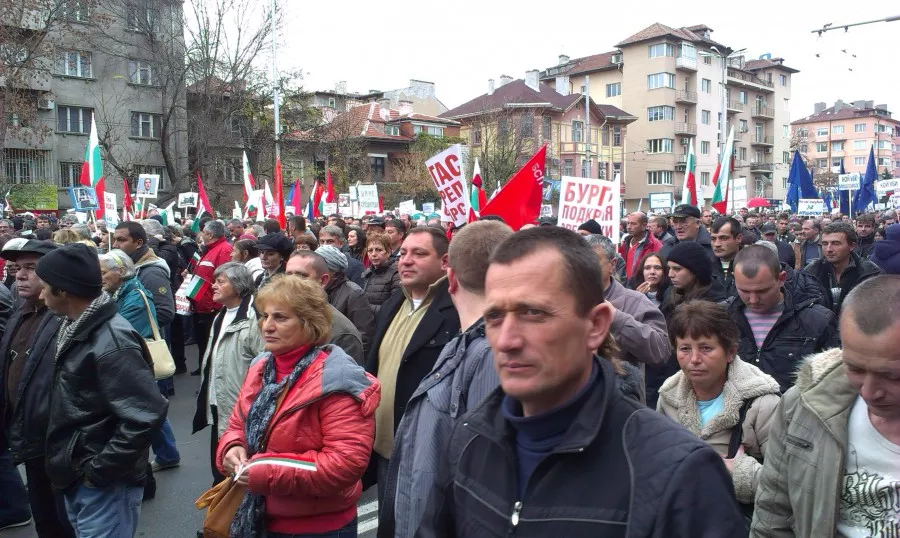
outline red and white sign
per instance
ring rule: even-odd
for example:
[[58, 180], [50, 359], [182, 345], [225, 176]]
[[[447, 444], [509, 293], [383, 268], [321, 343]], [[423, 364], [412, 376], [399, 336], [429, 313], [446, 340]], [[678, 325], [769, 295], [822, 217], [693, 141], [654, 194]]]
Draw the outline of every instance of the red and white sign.
[[603, 229], [603, 235], [610, 239], [615, 244], [619, 243], [620, 221], [620, 192], [619, 181], [609, 181], [587, 178], [563, 176], [561, 186], [559, 208], [557, 216], [559, 225], [572, 230], [577, 230], [578, 226], [591, 219], [596, 220]]
[[445, 220], [454, 222], [457, 227], [466, 223], [468, 219], [468, 205], [467, 186], [463, 174], [460, 144], [455, 144], [426, 161], [426, 166], [440, 196]]

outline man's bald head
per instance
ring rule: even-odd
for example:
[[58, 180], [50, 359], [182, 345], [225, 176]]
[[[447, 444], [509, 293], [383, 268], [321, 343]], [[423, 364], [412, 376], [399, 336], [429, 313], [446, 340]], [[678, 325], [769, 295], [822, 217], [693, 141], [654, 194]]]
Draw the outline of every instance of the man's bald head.
[[877, 335], [890, 328], [893, 324], [900, 323], [900, 275], [887, 275], [883, 274], [863, 282], [854, 288], [842, 303], [841, 316], [842, 323], [849, 317], [862, 332], [869, 336]]

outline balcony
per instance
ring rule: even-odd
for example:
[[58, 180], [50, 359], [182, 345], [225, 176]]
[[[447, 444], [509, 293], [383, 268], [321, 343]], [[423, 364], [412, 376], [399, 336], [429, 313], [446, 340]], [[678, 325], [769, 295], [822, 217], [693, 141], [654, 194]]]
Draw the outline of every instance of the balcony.
[[745, 106], [744, 104], [738, 101], [727, 101], [727, 113], [740, 113], [744, 112]]
[[750, 169], [751, 173], [764, 173], [768, 174], [773, 172], [775, 167], [774, 163], [754, 162], [750, 162]]
[[751, 110], [751, 117], [754, 118], [770, 119], [774, 119], [775, 111], [774, 109], [769, 107], [763, 106], [754, 106]]
[[734, 135], [734, 142], [738, 142], [742, 141], [744, 137], [744, 133], [743, 132], [739, 130], [735, 130]]
[[698, 62], [696, 57], [692, 58], [684, 56], [680, 56], [676, 58], [676, 69], [679, 69], [691, 71], [697, 71], [698, 67]]
[[599, 145], [595, 142], [588, 144], [584, 142], [562, 141], [564, 142], [560, 142], [559, 149], [560, 154], [584, 154], [589, 150], [594, 155], [599, 155]]
[[768, 135], [764, 136], [760, 135], [754, 135], [751, 140], [751, 145], [760, 146], [774, 146], [774, 136]]
[[676, 171], [685, 171], [687, 166], [688, 154], [678, 154], [676, 156], [675, 167]]
[[761, 79], [754, 75], [733, 68], [729, 68], [727, 71], [728, 85], [732, 84], [766, 92], [774, 92], [774, 83]]
[[695, 136], [697, 131], [697, 125], [690, 123], [676, 122], [674, 129], [676, 135], [686, 135]]
[[681, 103], [696, 104], [698, 99], [698, 96], [696, 92], [688, 91], [676, 91], [675, 102]]
[[749, 165], [748, 161], [735, 158], [734, 163], [734, 169], [736, 170], [740, 170], [748, 167]]

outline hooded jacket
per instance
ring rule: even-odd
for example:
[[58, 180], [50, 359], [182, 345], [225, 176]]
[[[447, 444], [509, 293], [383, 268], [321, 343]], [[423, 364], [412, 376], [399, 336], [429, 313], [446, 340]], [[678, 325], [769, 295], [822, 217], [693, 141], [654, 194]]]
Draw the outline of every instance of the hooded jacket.
[[895, 224], [888, 227], [885, 233], [886, 237], [882, 240], [875, 243], [869, 259], [883, 270], [886, 274], [900, 274], [900, 224]]
[[[294, 385], [290, 387], [269, 423], [270, 434], [265, 451], [251, 457], [250, 462], [265, 457], [290, 457], [311, 460], [316, 464], [316, 472], [280, 466], [259, 465], [249, 469], [249, 490], [265, 496], [265, 524], [269, 531], [289, 534], [322, 532], [334, 529], [320, 528], [339, 514], [352, 510], [350, 517], [336, 528], [346, 525], [355, 516], [356, 504], [362, 492], [360, 479], [366, 469], [374, 442], [375, 412], [380, 400], [380, 383], [340, 349], [329, 345], [322, 347], [320, 353]], [[271, 354], [267, 352], [258, 357], [248, 371], [226, 430], [220, 440], [216, 456], [216, 465], [224, 475], [223, 457], [232, 446], [246, 446], [244, 420], [261, 388], [263, 368]], [[298, 526], [309, 530], [297, 531]]]
[[779, 385], [774, 379], [754, 366], [736, 357], [728, 367], [723, 392], [723, 409], [702, 428], [696, 395], [687, 377], [680, 371], [666, 381], [659, 391], [658, 411], [674, 420], [706, 442], [721, 456], [727, 457], [733, 429], [738, 424], [740, 411], [745, 402], [752, 401], [742, 424], [742, 443], [745, 453], [735, 458], [732, 475], [736, 497], [740, 503], [753, 504], [767, 442], [770, 425], [781, 396]]
[[174, 296], [174, 291], [171, 286], [169, 267], [165, 261], [154, 254], [148, 246], [146, 251], [135, 262], [136, 276], [145, 289], [152, 293], [152, 300], [156, 309], [157, 321], [162, 331], [175, 317]]
[[504, 394], [500, 388], [458, 421], [448, 443], [446, 456], [440, 459], [435, 491], [429, 496], [423, 523], [414, 536], [423, 538], [496, 536], [588, 538], [624, 537], [633, 538], [657, 538], [680, 537], [730, 538], [746, 535], [745, 524], [737, 504], [730, 479], [720, 456], [708, 445], [672, 421], [626, 397], [615, 388], [615, 376], [610, 362], [594, 357], [599, 373], [587, 390], [586, 402], [551, 455], [539, 462], [520, 495], [515, 460], [515, 432], [501, 411]]
[[834, 536], [839, 516], [840, 496], [844, 477], [849, 418], [858, 393], [849, 383], [840, 349], [835, 348], [807, 358], [799, 372], [796, 385], [784, 395], [771, 424], [765, 464], [760, 475], [750, 536], [754, 538], [817, 538]]

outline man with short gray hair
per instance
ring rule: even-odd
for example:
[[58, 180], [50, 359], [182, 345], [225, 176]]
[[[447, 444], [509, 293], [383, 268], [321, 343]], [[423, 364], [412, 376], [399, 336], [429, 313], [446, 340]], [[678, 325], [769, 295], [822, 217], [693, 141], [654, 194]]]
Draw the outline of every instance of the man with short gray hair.
[[323, 246], [329, 245], [334, 247], [346, 255], [347, 259], [347, 267], [344, 272], [348, 280], [360, 287], [364, 286], [364, 282], [362, 275], [364, 269], [361, 262], [348, 255], [349, 251], [345, 244], [345, 234], [337, 225], [329, 225], [322, 228], [319, 233], [319, 244]]

